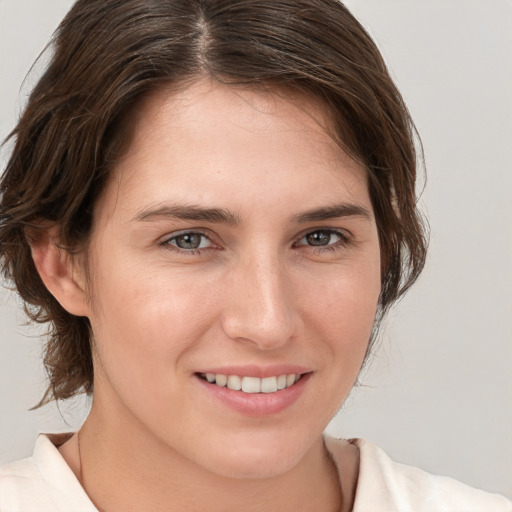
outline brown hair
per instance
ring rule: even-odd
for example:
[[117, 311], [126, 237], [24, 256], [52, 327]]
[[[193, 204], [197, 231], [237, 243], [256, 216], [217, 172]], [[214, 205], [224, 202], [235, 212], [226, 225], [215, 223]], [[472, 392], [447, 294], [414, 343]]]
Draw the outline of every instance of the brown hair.
[[368, 168], [370, 193], [377, 221], [382, 259], [382, 286], [379, 306], [379, 319], [416, 279], [424, 266], [427, 238], [416, 206], [415, 183], [416, 178], [415, 129], [406, 107], [373, 41], [349, 11], [337, 0], [78, 0], [54, 34], [52, 61], [32, 93], [22, 117], [10, 137], [16, 142], [0, 184], [0, 261], [3, 275], [14, 284], [25, 303], [28, 316], [36, 322], [49, 322], [50, 328], [44, 359], [50, 384], [41, 404], [52, 399], [65, 399], [81, 391], [92, 392], [93, 376], [89, 319], [68, 314], [46, 289], [35, 268], [26, 235], [27, 227], [44, 219], [60, 226], [60, 243], [69, 250], [78, 251], [85, 247], [91, 227], [94, 203], [123, 147], [122, 119], [128, 115], [135, 102], [159, 86], [182, 85], [202, 75], [221, 82], [293, 89], [317, 98], [325, 104], [333, 120], [336, 135], [345, 150]]

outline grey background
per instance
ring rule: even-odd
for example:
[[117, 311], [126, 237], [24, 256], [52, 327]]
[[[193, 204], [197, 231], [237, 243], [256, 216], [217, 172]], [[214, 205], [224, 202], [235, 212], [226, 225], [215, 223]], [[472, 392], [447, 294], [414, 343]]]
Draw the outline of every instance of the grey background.
[[[508, 0], [352, 0], [346, 2], [378, 42], [408, 104], [424, 141], [429, 180], [421, 202], [430, 219], [432, 236], [429, 260], [423, 277], [393, 312], [383, 330], [379, 347], [368, 370], [362, 374], [362, 385], [354, 391], [327, 431], [338, 436], [367, 438], [381, 445], [394, 459], [457, 478], [476, 486], [512, 496], [512, 93], [512, 2]], [[86, 399], [28, 412], [41, 396], [45, 383], [39, 359], [40, 343], [37, 328], [23, 326], [24, 317], [15, 296], [5, 290], [0, 291], [0, 464], [29, 454], [38, 431], [68, 431], [78, 427], [87, 412]], [[24, 76], [72, 2], [68, 0], [0, 0], [0, 139], [12, 128], [38, 71], [38, 65], [20, 90]], [[0, 156], [1, 169], [6, 157], [5, 149]]]

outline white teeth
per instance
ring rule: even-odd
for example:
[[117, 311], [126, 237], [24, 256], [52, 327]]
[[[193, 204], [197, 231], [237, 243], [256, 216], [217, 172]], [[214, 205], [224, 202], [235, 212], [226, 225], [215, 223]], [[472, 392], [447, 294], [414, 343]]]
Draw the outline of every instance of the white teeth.
[[217, 385], [222, 387], [226, 386], [227, 382], [227, 377], [226, 375], [218, 374], [215, 377], [215, 381]]
[[272, 393], [286, 388], [291, 386], [300, 379], [301, 374], [287, 374], [263, 378], [244, 376], [228, 375], [208, 373], [201, 375], [209, 382], [221, 387], [226, 387], [232, 390], [238, 391], [242, 391], [246, 393]]
[[261, 379], [261, 392], [266, 393], [271, 393], [277, 391], [277, 377], [270, 377], [266, 378]]
[[242, 380], [242, 391], [246, 393], [259, 393], [261, 390], [261, 379], [260, 379], [256, 377], [243, 377]]
[[232, 375], [227, 377], [227, 386], [228, 388], [233, 390], [237, 390], [237, 391], [242, 389], [242, 379], [238, 376]]
[[287, 379], [286, 375], [280, 375], [277, 379], [277, 385], [278, 391], [287, 387]]

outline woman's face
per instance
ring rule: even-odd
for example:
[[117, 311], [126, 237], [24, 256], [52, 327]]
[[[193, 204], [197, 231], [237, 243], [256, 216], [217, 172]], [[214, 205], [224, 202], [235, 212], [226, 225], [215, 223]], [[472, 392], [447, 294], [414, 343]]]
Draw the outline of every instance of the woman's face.
[[361, 366], [374, 321], [380, 288], [380, 262], [378, 237], [364, 169], [345, 155], [320, 126], [324, 120], [312, 101], [298, 96], [292, 100], [275, 95], [201, 81], [178, 94], [160, 92], [147, 99], [139, 111], [131, 144], [96, 206], [89, 255], [90, 280], [88, 313], [94, 334], [95, 396], [93, 411], [100, 410], [106, 425], [168, 449], [171, 454], [224, 476], [261, 477], [279, 474], [294, 466], [308, 452], [349, 393]]

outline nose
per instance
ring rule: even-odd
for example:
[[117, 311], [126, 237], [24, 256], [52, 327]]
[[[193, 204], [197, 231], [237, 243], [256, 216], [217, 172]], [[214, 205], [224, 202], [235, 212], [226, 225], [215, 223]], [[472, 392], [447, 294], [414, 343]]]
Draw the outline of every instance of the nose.
[[295, 305], [295, 297], [288, 273], [277, 256], [270, 254], [266, 255], [261, 254], [245, 258], [230, 274], [229, 281], [231, 285], [227, 291], [229, 297], [224, 308], [222, 321], [224, 333], [233, 340], [251, 343], [263, 350], [275, 350], [287, 344], [298, 331], [300, 320]]

